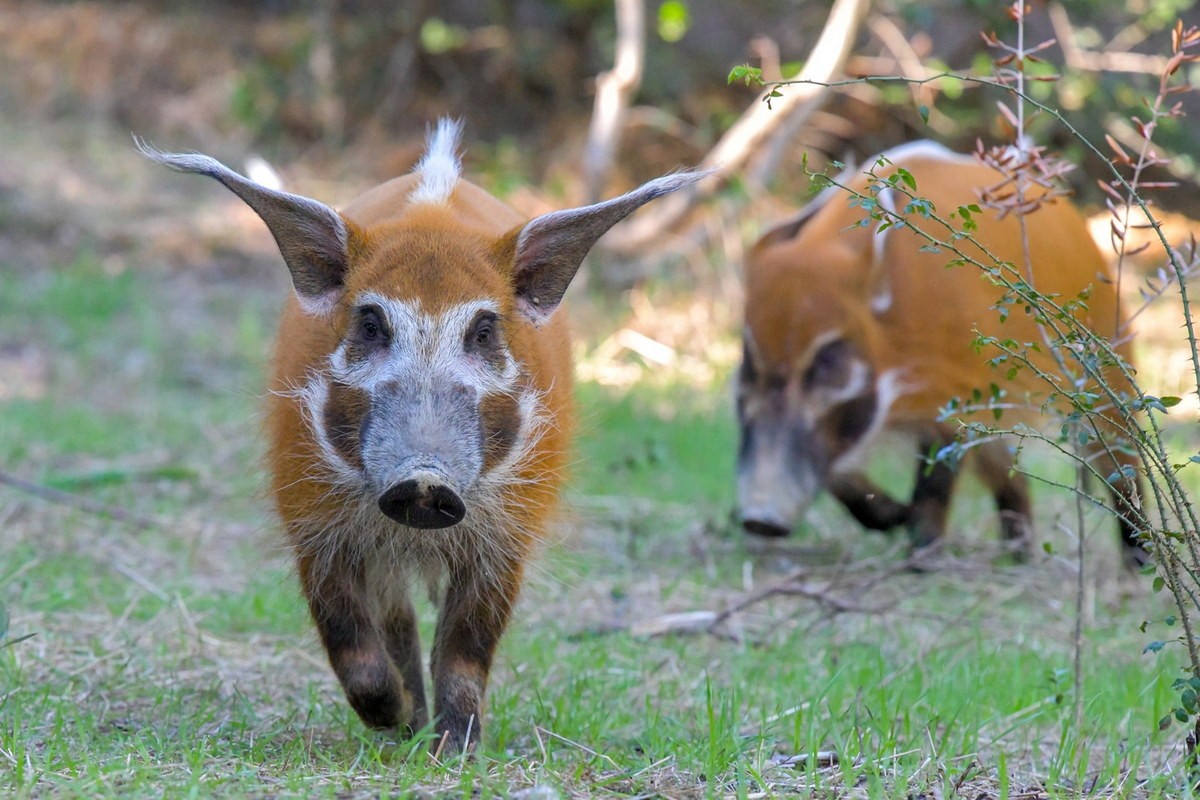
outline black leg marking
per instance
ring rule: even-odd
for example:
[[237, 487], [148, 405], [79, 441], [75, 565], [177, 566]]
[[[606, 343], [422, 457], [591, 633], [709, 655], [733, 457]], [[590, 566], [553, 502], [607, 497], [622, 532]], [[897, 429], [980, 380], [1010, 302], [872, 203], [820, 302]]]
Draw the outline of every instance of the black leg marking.
[[907, 522], [909, 511], [907, 507], [891, 497], [861, 473], [854, 472], [837, 475], [831, 478], [828, 489], [859, 523], [871, 530], [886, 531], [899, 526]]
[[944, 533], [948, 509], [956, 477], [956, 471], [943, 461], [929, 461], [929, 455], [949, 443], [950, 439], [942, 435], [921, 436], [918, 443], [920, 459], [907, 522], [910, 540], [914, 548], [926, 547], [940, 540]]

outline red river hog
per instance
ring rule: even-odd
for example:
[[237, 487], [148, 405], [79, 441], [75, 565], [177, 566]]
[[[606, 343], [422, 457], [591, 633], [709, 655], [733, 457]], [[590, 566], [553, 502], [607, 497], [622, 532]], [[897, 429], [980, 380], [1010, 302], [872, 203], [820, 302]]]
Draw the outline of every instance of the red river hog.
[[[1041, 345], [1029, 354], [1037, 369], [1060, 374], [1035, 318], [1016, 303], [1004, 321], [997, 307], [1005, 291], [971, 263], [947, 267], [957, 256], [945, 247], [936, 252], [908, 225], [862, 224], [868, 212], [844, 190], [831, 186], [795, 217], [766, 232], [750, 251], [745, 263], [744, 355], [737, 383], [737, 412], [740, 429], [737, 481], [741, 523], [749, 533], [786, 536], [817, 494], [827, 488], [864, 527], [881, 530], [906, 525], [915, 547], [937, 542], [943, 534], [956, 471], [943, 460], [927, 463], [926, 455], [954, 442], [957, 425], [940, 414], [955, 398], [968, 403], [977, 389], [989, 398], [992, 384], [1004, 393], [1003, 425], [1046, 425], [1037, 411], [1048, 389], [1029, 366], [1005, 376], [1014, 359], [998, 369], [990, 362], [1000, 351], [972, 346], [977, 334]], [[981, 264], [1031, 265], [1033, 288], [1064, 303], [1088, 296], [1072, 313], [1131, 363], [1112, 275], [1077, 209], [1061, 198], [1027, 215], [1028, 262], [1016, 214], [976, 213], [977, 231], [953, 244]], [[901, 167], [916, 180], [913, 195], [931, 202], [936, 214], [946, 219], [961, 206], [978, 203], [978, 189], [998, 185], [1004, 176], [993, 168], [929, 142], [917, 142], [886, 152], [872, 179], [863, 173], [840, 182], [869, 199], [874, 182], [879, 206], [896, 211], [911, 199], [885, 181]], [[1020, 549], [1030, 544], [1030, 497], [1026, 477], [1015, 470], [1011, 441], [994, 437], [972, 445], [974, 467], [995, 498], [1003, 535]], [[1140, 503], [1136, 455], [1120, 447], [1118, 429], [1102, 414], [1085, 453], [1101, 476], [1118, 475], [1110, 486], [1123, 542], [1132, 562], [1142, 560], [1134, 519]], [[859, 470], [860, 457], [883, 430], [901, 431], [915, 437], [920, 457], [911, 501], [905, 504], [889, 497]], [[1109, 385], [1128, 394], [1130, 385], [1118, 366], [1100, 367]], [[951, 232], [912, 212], [907, 220], [946, 242]]]
[[200, 154], [166, 154], [141, 145], [144, 155], [173, 169], [213, 177], [248, 204], [268, 224], [291, 275], [294, 291], [283, 310], [272, 363], [265, 427], [271, 490], [319, 636], [350, 704], [368, 726], [410, 734], [429, 724], [421, 651], [410, 589], [427, 579], [437, 587], [439, 612], [430, 661], [435, 729], [446, 752], [468, 749], [479, 741], [485, 692], [495, 649], [511, 615], [531, 552], [546, 534], [558, 500], [573, 423], [572, 374], [567, 323], [558, 305], [587, 252], [604, 232], [642, 204], [696, 181], [698, 173], [668, 174], [608, 202], [545, 214], [529, 220], [460, 175], [458, 123], [442, 120], [414, 171], [369, 190], [339, 212], [315, 200], [263, 187]]

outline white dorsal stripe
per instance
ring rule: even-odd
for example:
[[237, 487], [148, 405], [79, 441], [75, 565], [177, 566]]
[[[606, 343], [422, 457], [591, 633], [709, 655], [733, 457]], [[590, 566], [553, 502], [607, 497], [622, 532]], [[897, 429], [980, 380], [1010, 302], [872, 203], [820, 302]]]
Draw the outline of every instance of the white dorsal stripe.
[[443, 117], [429, 136], [426, 152], [413, 171], [421, 179], [409, 198], [410, 203], [446, 203], [461, 175], [461, 163], [458, 152], [462, 131], [462, 122]]
[[890, 216], [881, 221], [875, 232], [875, 238], [872, 244], [872, 264], [868, 282], [869, 304], [874, 315], [882, 315], [892, 306], [891, 282], [885, 257], [888, 234], [895, 229], [896, 221], [893, 217], [900, 217], [896, 190], [889, 187], [880, 190], [877, 196], [879, 204]]
[[822, 190], [796, 214], [768, 229], [768, 233], [772, 230], [797, 225], [817, 213], [836, 196], [849, 196], [843, 188], [861, 174], [870, 170], [880, 170], [877, 166], [881, 158], [894, 165], [902, 166], [913, 158], [926, 157], [956, 164], [979, 164], [973, 155], [960, 154], [932, 140], [920, 140], [902, 144], [866, 159], [863, 166], [850, 165], [834, 178], [835, 185], [828, 186]]

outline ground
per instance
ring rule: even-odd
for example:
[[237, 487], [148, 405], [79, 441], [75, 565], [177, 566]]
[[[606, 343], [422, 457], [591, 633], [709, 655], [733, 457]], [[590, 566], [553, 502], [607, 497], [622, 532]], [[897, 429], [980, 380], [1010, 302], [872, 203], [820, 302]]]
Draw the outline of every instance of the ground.
[[[425, 747], [367, 731], [350, 711], [319, 649], [265, 499], [256, 420], [274, 319], [288, 283], [265, 229], [215, 186], [152, 170], [112, 131], [48, 130], [5, 122], [0, 139], [0, 454], [4, 472], [70, 497], [0, 485], [0, 602], [7, 617], [7, 638], [0, 638], [0, 785], [16, 796], [380, 796], [415, 792], [536, 797], [633, 796], [1006, 797], [1081, 796], [1161, 797], [1185, 795], [1182, 725], [1158, 726], [1178, 702], [1179, 649], [1142, 652], [1148, 643], [1173, 639], [1168, 600], [1119, 566], [1113, 522], [1093, 512], [1087, 518], [1088, 565], [1078, 590], [1073, 501], [1058, 491], [1039, 490], [1037, 529], [1049, 548], [1022, 566], [1001, 554], [988, 500], [969, 482], [956, 504], [951, 545], [931, 569], [909, 570], [902, 540], [863, 532], [828, 501], [820, 504], [793, 538], [772, 546], [746, 539], [731, 522], [735, 441], [728, 378], [737, 354], [736, 315], [728, 294], [686, 295], [658, 282], [617, 300], [581, 292], [574, 299], [583, 429], [560, 534], [540, 555], [492, 675], [484, 749], [476, 761], [438, 763]], [[872, 469], [899, 492], [912, 477], [901, 448], [894, 447]], [[1076, 600], [1082, 608], [1081, 683], [1074, 681]], [[431, 641], [432, 612], [425, 606], [422, 633]], [[1186, 423], [1174, 435], [1195, 453]], [[70, 155], [51, 169], [48, 153]]]

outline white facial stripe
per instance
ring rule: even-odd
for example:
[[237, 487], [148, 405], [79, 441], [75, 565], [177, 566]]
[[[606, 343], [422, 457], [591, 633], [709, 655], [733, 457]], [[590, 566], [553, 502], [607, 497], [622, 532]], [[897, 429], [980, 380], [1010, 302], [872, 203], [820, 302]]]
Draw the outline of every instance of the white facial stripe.
[[330, 357], [332, 375], [336, 380], [370, 392], [380, 384], [391, 381], [428, 379], [435, 374], [451, 376], [460, 383], [476, 390], [479, 395], [510, 391], [519, 377], [520, 370], [514, 359], [506, 353], [504, 366], [499, 372], [464, 351], [463, 342], [470, 326], [480, 312], [500, 313], [495, 301], [481, 299], [457, 305], [436, 316], [423, 313], [418, 304], [398, 300], [373, 292], [365, 292], [356, 299], [356, 305], [372, 305], [381, 309], [393, 336], [388, 351], [361, 363], [351, 364], [346, 359], [347, 346], [343, 343]]
[[498, 463], [481, 479], [486, 486], [501, 487], [512, 484], [521, 466], [529, 457], [545, 432], [552, 422], [552, 418], [545, 405], [541, 393], [528, 388], [520, 394], [518, 400], [518, 411], [520, 419], [516, 439], [506, 456]]
[[806, 367], [811, 364], [817, 353], [821, 349], [828, 344], [841, 338], [843, 334], [841, 330], [836, 328], [823, 331], [815, 336], [814, 336], [805, 353], [804, 358], [804, 363]]
[[315, 373], [310, 375], [307, 383], [296, 394], [317, 444], [322, 460], [331, 473], [326, 477], [336, 484], [356, 486], [362, 481], [362, 473], [347, 462], [332, 444], [328, 437], [323, 420], [329, 392], [329, 383], [325, 376]]
[[[853, 357], [850, 362], [848, 374], [844, 383], [839, 386], [821, 385], [811, 390], [801, 408], [802, 415], [809, 424], [813, 424], [833, 407], [863, 395], [869, 387], [872, 371], [869, 363], [858, 357]], [[839, 329], [826, 330], [814, 338], [805, 354], [804, 369], [808, 369], [822, 348], [842, 338], [843, 334]]]
[[851, 363], [851, 373], [844, 385], [838, 388], [828, 389], [823, 393], [829, 404], [834, 405], [852, 399], [861, 395], [868, 384], [870, 372], [868, 367], [863, 361], [856, 359]]
[[900, 396], [909, 391], [911, 387], [902, 381], [900, 369], [894, 369], [882, 373], [876, 380], [875, 390], [876, 396], [876, 406], [875, 413], [867, 430], [850, 448], [835, 460], [831, 466], [832, 472], [844, 472], [854, 467], [884, 426], [891, 407]]

